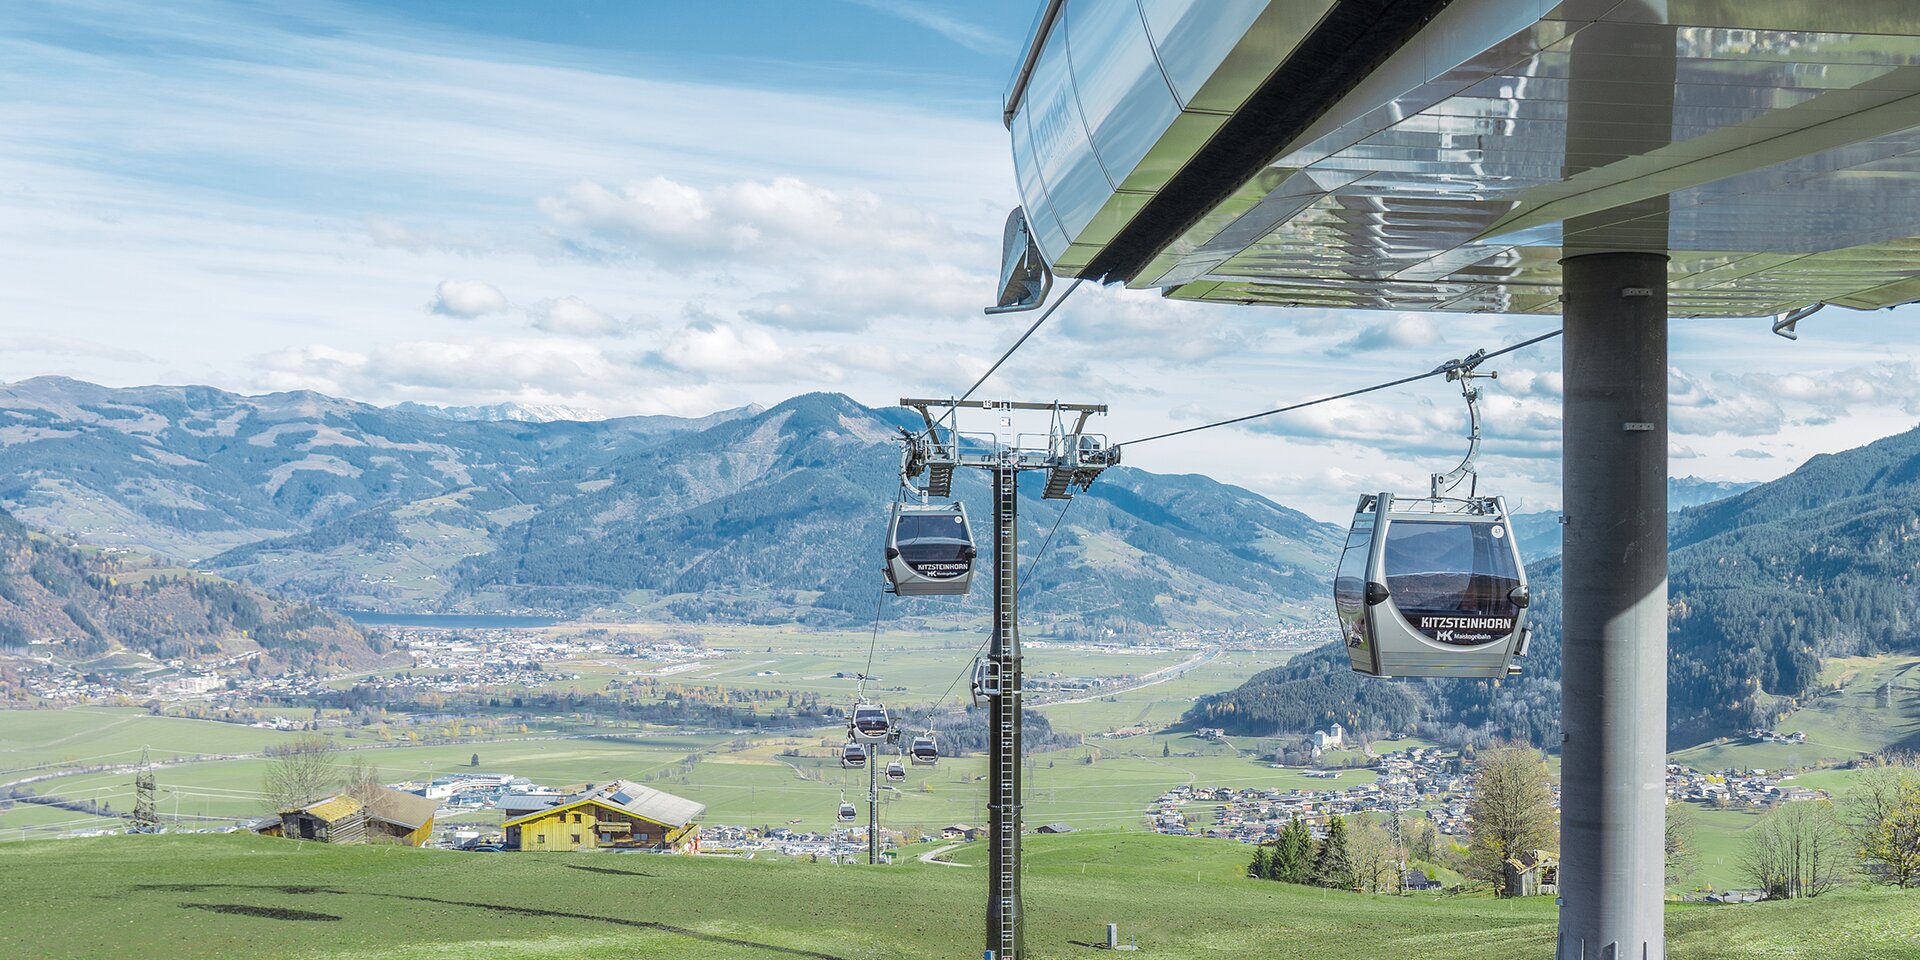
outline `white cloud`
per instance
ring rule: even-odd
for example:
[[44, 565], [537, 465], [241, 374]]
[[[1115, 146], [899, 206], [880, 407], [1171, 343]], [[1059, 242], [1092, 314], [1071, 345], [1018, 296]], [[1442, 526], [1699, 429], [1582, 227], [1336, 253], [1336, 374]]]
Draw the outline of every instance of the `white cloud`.
[[742, 180], [702, 188], [657, 175], [611, 188], [591, 180], [578, 181], [557, 196], [542, 197], [537, 206], [557, 226], [581, 231], [626, 250], [669, 264], [720, 257], [733, 261], [759, 263], [796, 257], [807, 263], [840, 259], [876, 267], [891, 257], [909, 256], [930, 264], [959, 237], [952, 227], [930, 214], [886, 200], [866, 189], [831, 189], [788, 175], [764, 181]]
[[922, 0], [850, 0], [858, 5], [890, 15], [933, 31], [962, 46], [979, 53], [1006, 53], [1011, 45], [1007, 40], [991, 31], [942, 12]]
[[552, 333], [583, 337], [607, 337], [625, 332], [635, 325], [632, 320], [620, 320], [599, 310], [578, 297], [569, 296], [538, 302], [527, 310], [535, 328]]
[[784, 345], [767, 330], [751, 324], [731, 322], [711, 317], [702, 317], [693, 320], [671, 335], [657, 354], [658, 360], [673, 369], [706, 376], [745, 381], [796, 381], [804, 379], [838, 380], [838, 368]]
[[1767, 392], [1744, 385], [1731, 376], [1696, 376], [1675, 366], [1669, 370], [1669, 420], [1671, 429], [1675, 434], [1704, 436], [1724, 434], [1751, 436], [1768, 434], [1778, 431], [1785, 421], [1785, 414], [1777, 400]]
[[467, 319], [503, 312], [508, 308], [509, 304], [504, 294], [492, 285], [478, 280], [444, 280], [437, 285], [434, 297], [428, 304], [428, 311], [439, 315]]
[[1415, 313], [1402, 313], [1382, 322], [1369, 325], [1347, 340], [1330, 349], [1329, 353], [1338, 356], [1385, 349], [1423, 347], [1440, 342], [1442, 338], [1432, 319], [1428, 315]]

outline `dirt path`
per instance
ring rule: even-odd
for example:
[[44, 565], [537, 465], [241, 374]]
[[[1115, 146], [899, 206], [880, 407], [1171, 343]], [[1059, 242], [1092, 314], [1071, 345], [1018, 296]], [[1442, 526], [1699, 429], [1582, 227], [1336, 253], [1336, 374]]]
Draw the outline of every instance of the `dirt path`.
[[918, 856], [919, 862], [954, 867], [967, 867], [972, 865], [937, 859], [942, 855], [963, 845], [963, 843], [957, 842], [937, 847]]

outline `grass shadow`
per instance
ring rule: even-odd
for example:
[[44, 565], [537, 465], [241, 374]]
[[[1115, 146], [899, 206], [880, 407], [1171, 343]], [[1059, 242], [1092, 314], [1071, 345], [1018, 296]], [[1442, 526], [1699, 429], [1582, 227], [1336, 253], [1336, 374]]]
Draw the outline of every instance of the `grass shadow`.
[[[843, 960], [847, 958], [823, 952], [783, 946], [704, 932], [662, 922], [507, 904], [497, 904], [409, 894], [373, 892], [322, 886], [214, 883], [138, 884], [131, 889], [177, 892], [197, 892], [228, 889], [274, 892], [291, 895], [321, 894], [380, 898], [481, 910], [489, 913], [555, 919], [568, 919], [645, 929], [710, 943], [757, 950], [810, 960]], [[211, 905], [187, 904], [186, 907], [249, 915], [268, 915], [260, 911], [280, 911], [286, 908], [247, 907], [240, 905]], [[618, 873], [628, 873], [607, 868], [586, 868]], [[311, 918], [329, 918], [327, 914], [311, 914]]]

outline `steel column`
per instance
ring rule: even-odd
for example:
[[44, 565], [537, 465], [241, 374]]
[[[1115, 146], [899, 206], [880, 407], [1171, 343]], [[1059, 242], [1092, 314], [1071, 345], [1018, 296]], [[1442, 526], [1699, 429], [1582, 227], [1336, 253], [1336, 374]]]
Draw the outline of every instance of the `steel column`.
[[1663, 960], [1665, 761], [1667, 702], [1667, 256], [1649, 253], [1594, 253], [1564, 259], [1563, 586], [1561, 897], [1557, 960]]
[[987, 916], [987, 948], [994, 960], [1022, 960], [1024, 912], [1021, 891], [1021, 660], [1018, 631], [1018, 580], [1017, 467], [1003, 464], [993, 468], [995, 548], [994, 553], [994, 618], [988, 658], [999, 676], [999, 693], [989, 696], [989, 882]]
[[877, 744], [870, 751], [867, 765], [869, 772], [869, 791], [867, 797], [869, 810], [868, 851], [870, 865], [877, 863], [877, 808], [878, 752]]

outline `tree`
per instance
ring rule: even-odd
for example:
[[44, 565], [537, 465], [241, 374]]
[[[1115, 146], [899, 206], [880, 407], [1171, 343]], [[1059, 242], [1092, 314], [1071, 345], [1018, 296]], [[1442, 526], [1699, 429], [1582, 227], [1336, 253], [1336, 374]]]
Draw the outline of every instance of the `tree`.
[[1439, 857], [1438, 832], [1432, 820], [1424, 817], [1400, 817], [1400, 830], [1403, 840], [1407, 847], [1408, 856], [1413, 859], [1431, 862], [1437, 861]]
[[1549, 771], [1538, 751], [1530, 747], [1504, 746], [1481, 752], [1469, 807], [1469, 876], [1498, 885], [1502, 895], [1517, 895], [1518, 891], [1506, 889], [1505, 861], [1529, 850], [1557, 850], [1556, 822]]
[[1355, 888], [1366, 893], [1393, 893], [1399, 890], [1405, 852], [1390, 830], [1366, 816], [1355, 816], [1346, 832]]
[[1257, 845], [1254, 856], [1247, 868], [1247, 876], [1256, 879], [1269, 879], [1270, 859], [1267, 845]]
[[1697, 852], [1695, 846], [1695, 818], [1691, 807], [1684, 803], [1675, 802], [1667, 804], [1665, 819], [1665, 880], [1668, 885], [1680, 884], [1693, 875], [1697, 862]]
[[1310, 882], [1315, 851], [1314, 840], [1306, 824], [1296, 815], [1281, 832], [1275, 844], [1270, 859], [1268, 876], [1272, 879], [1288, 883], [1303, 884]]
[[1163, 740], [1162, 743], [1163, 750], [1162, 754], [1163, 758], [1170, 757], [1171, 753], [1169, 742]]
[[471, 767], [478, 767], [480, 764], [480, 758], [476, 751], [470, 758], [469, 765]]
[[356, 757], [346, 763], [343, 773], [343, 793], [365, 806], [371, 806], [383, 796], [385, 790], [383, 778], [377, 768], [363, 759]]
[[1313, 863], [1311, 881], [1314, 885], [1334, 889], [1351, 890], [1355, 888], [1355, 879], [1346, 826], [1343, 818], [1336, 816], [1329, 820], [1327, 837], [1322, 842]]
[[1920, 769], [1913, 757], [1899, 757], [1864, 773], [1847, 799], [1848, 824], [1861, 861], [1875, 880], [1904, 888], [1920, 886]]
[[1784, 804], [1767, 813], [1748, 833], [1748, 847], [1741, 860], [1742, 871], [1773, 900], [1818, 896], [1844, 880], [1848, 854], [1834, 805], [1826, 801], [1801, 801]]
[[337, 781], [336, 764], [338, 749], [333, 741], [323, 736], [307, 735], [297, 739], [291, 744], [267, 749], [268, 762], [263, 791], [279, 810], [306, 806], [328, 795]]

